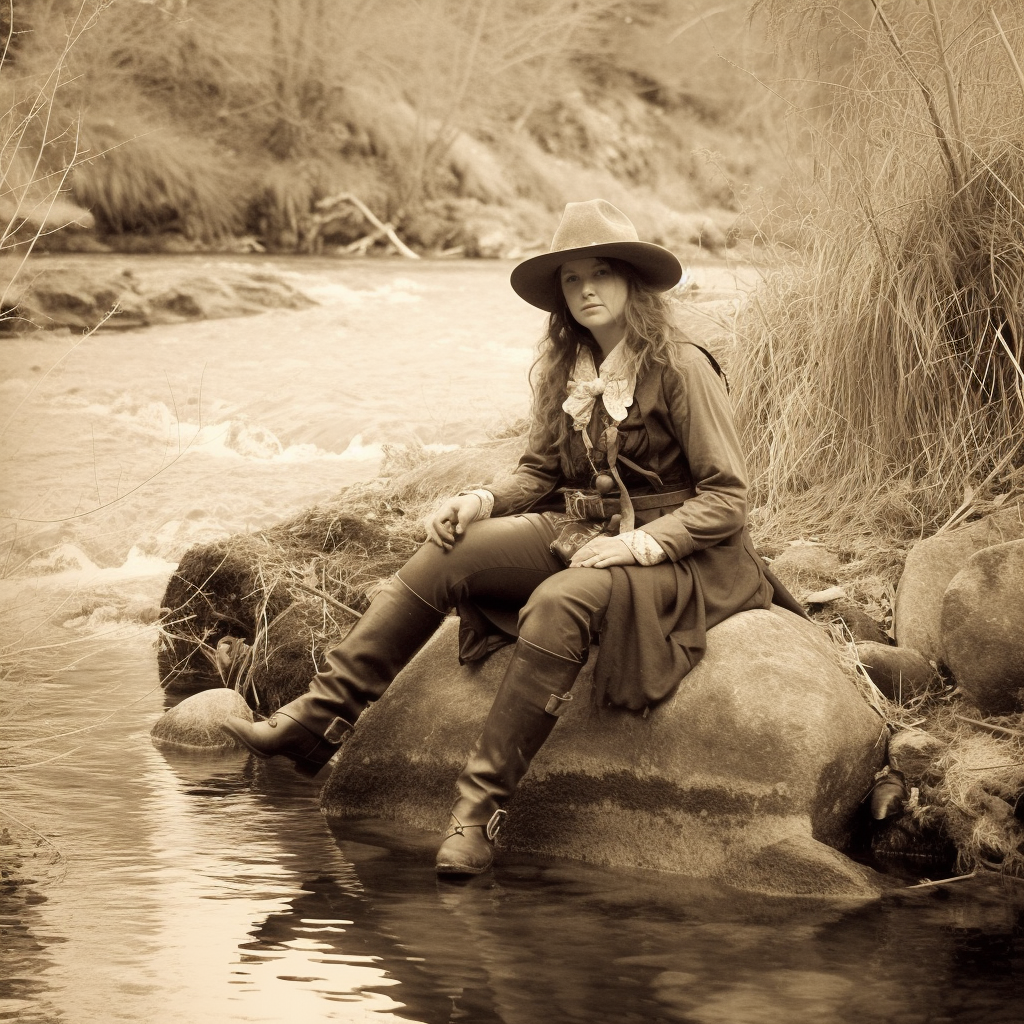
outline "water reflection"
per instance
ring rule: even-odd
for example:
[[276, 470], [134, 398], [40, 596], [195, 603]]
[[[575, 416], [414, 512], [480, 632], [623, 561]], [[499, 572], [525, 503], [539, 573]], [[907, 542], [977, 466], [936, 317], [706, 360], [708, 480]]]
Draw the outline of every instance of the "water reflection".
[[990, 1024], [1024, 1019], [1017, 1008], [1024, 967], [1024, 884], [975, 880], [964, 887], [904, 892], [879, 903], [852, 905], [751, 896], [666, 875], [619, 872], [532, 858], [504, 859], [492, 875], [461, 885], [437, 882], [431, 868], [436, 837], [379, 823], [327, 823], [318, 811], [318, 786], [281, 764], [256, 762], [240, 754], [194, 757], [161, 753], [149, 741], [148, 730], [162, 709], [149, 638], [142, 634], [50, 678], [40, 712], [53, 733], [96, 722], [71, 756], [15, 776], [5, 807], [20, 807], [60, 847], [68, 867], [63, 881], [41, 876], [18, 903], [5, 905], [0, 1019], [88, 1024], [119, 1020], [152, 1022], [397, 1020], [418, 1022], [682, 1021], [700, 1024], [975, 1021]]
[[[318, 810], [318, 787], [288, 771], [238, 755], [192, 757], [147, 752], [154, 764], [147, 810], [154, 824], [148, 858], [155, 866], [159, 925], [155, 932], [163, 972], [173, 962], [200, 999], [203, 1013], [213, 1020], [279, 1021], [331, 1019], [330, 1002], [358, 1003], [361, 1010], [386, 1021], [399, 1004], [384, 991], [399, 984], [377, 966], [380, 956], [353, 951], [346, 939], [354, 904], [362, 902], [362, 888], [353, 867], [335, 844]], [[187, 1000], [180, 1016], [163, 1011], [155, 1019], [162, 1021], [195, 1020], [195, 1004]]]

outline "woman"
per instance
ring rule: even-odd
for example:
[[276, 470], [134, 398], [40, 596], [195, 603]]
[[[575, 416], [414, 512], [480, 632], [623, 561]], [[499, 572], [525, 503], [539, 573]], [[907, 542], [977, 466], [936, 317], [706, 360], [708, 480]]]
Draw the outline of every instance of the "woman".
[[660, 246], [639, 241], [631, 222], [609, 202], [568, 203], [549, 252], [517, 265], [510, 281], [520, 297], [551, 314], [535, 375], [533, 419], [526, 452], [509, 479], [444, 501], [429, 523], [428, 541], [377, 596], [302, 695], [260, 724], [234, 719], [224, 728], [262, 758], [282, 754], [313, 775], [331, 758], [366, 706], [380, 695], [453, 607], [461, 614], [461, 659], [473, 660], [514, 639], [516, 647], [478, 742], [457, 784], [458, 796], [436, 860], [438, 874], [477, 874], [489, 868], [504, 806], [571, 698], [570, 690], [595, 637], [600, 640], [594, 675], [597, 701], [639, 711], [669, 696], [704, 653], [706, 629], [740, 610], [769, 607], [773, 592], [747, 534], [745, 469], [719, 367], [705, 351], [684, 341], [673, 326], [663, 296], [682, 276], [677, 258]]

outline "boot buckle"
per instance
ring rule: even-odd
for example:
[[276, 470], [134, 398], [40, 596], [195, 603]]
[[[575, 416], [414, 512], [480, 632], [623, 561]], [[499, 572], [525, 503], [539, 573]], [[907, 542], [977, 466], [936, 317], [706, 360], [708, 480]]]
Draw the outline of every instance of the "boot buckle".
[[353, 728], [350, 724], [340, 717], [335, 717], [330, 723], [323, 733], [323, 739], [328, 743], [334, 746], [340, 745], [343, 741], [346, 735]]
[[569, 704], [572, 700], [572, 694], [568, 692], [561, 696], [552, 694], [546, 704], [544, 709], [546, 713], [556, 718], [562, 715], [568, 708]]
[[485, 835], [488, 840], [493, 843], [496, 839], [507, 817], [507, 812], [502, 809], [498, 809], [493, 814], [485, 826]]

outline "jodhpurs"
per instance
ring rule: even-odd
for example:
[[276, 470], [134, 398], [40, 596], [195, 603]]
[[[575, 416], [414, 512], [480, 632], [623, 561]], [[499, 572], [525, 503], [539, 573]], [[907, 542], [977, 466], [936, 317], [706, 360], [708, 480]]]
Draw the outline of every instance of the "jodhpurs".
[[520, 638], [548, 653], [579, 662], [585, 660], [592, 636], [597, 634], [611, 595], [611, 575], [606, 569], [568, 568], [548, 548], [557, 535], [554, 527], [539, 513], [482, 520], [471, 524], [448, 552], [432, 544], [423, 545], [397, 574], [400, 580], [423, 601], [442, 613], [467, 600], [499, 600], [523, 605], [518, 622]]

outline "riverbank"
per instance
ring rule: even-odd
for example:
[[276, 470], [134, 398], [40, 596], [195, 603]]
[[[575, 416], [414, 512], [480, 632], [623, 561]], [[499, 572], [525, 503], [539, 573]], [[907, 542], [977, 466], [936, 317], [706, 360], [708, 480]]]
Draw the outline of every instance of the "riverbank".
[[[148, 268], [144, 259], [122, 260], [119, 265], [98, 265], [88, 258], [55, 257], [30, 261], [4, 291], [6, 296], [0, 315], [0, 332], [10, 334], [44, 330], [92, 331], [101, 328], [123, 330], [167, 324], [248, 316], [274, 309], [304, 309], [316, 302], [278, 273], [255, 266], [219, 261], [215, 266], [199, 260], [169, 268], [166, 261], [158, 268]], [[0, 275], [15, 270], [10, 262], [0, 266]]]

